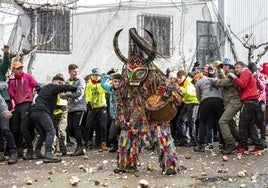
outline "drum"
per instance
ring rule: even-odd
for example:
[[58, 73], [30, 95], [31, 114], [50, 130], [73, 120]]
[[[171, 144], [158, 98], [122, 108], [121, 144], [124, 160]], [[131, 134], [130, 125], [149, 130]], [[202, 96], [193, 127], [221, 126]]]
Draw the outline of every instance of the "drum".
[[175, 104], [171, 101], [168, 100], [168, 98], [162, 96], [156, 95], [152, 95], [154, 96], [149, 97], [146, 102], [146, 108], [149, 113], [150, 117], [154, 120], [160, 122], [165, 121], [169, 121], [175, 117], [177, 113], [177, 108]]

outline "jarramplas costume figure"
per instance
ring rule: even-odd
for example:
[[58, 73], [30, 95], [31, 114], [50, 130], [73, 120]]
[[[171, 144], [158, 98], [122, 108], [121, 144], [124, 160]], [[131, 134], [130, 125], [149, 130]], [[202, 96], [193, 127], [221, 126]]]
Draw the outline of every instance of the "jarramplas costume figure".
[[142, 146], [142, 141], [144, 134], [150, 135], [151, 142], [155, 143], [158, 154], [158, 159], [161, 167], [164, 174], [169, 175], [178, 173], [182, 167], [176, 154], [173, 140], [170, 133], [169, 120], [175, 116], [176, 112], [175, 102], [180, 103], [180, 98], [176, 88], [168, 88], [166, 85], [166, 77], [153, 63], [154, 58], [159, 54], [156, 50], [156, 43], [153, 38], [153, 36], [149, 31], [145, 30], [145, 34], [149, 36], [149, 39], [152, 45], [143, 38], [139, 36], [135, 27], [129, 30], [129, 45], [128, 58], [124, 57], [118, 46], [118, 37], [123, 28], [115, 34], [113, 44], [115, 53], [124, 64], [122, 68], [122, 80], [121, 78], [119, 89], [115, 91], [115, 95], [114, 102], [115, 106], [116, 124], [120, 126], [121, 130], [118, 146], [119, 145], [117, 162], [118, 166], [114, 171], [116, 174], [121, 172], [134, 173], [137, 171], [138, 159]]

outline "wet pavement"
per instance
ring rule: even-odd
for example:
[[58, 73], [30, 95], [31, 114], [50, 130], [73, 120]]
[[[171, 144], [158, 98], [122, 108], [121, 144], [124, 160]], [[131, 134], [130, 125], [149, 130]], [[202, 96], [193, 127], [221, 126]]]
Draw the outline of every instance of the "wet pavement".
[[[180, 161], [188, 168], [179, 174], [170, 176], [163, 175], [157, 161], [157, 156], [154, 152], [143, 149], [139, 159], [140, 165], [138, 174], [114, 174], [113, 170], [116, 166], [115, 160], [116, 154], [107, 152], [100, 152], [97, 150], [88, 150], [84, 156], [72, 157], [62, 157], [62, 163], [46, 164], [39, 160], [35, 160], [25, 161], [20, 159], [18, 163], [14, 165], [8, 165], [5, 163], [0, 163], [0, 187], [7, 188], [20, 188], [24, 187], [35, 188], [41, 188], [45, 187], [54, 188], [63, 188], [74, 187], [71, 183], [71, 180], [78, 183], [75, 187], [84, 188], [97, 187], [122, 188], [138, 188], [140, 180], [145, 179], [148, 183], [150, 188], [179, 188], [192, 187], [190, 188], [217, 187], [221, 188], [224, 187], [249, 187], [268, 188], [268, 154], [267, 150], [256, 155], [229, 155], [224, 158], [217, 148], [217, 143], [213, 143], [216, 149], [202, 153], [194, 152], [192, 147], [189, 148], [183, 147], [176, 148]], [[69, 148], [70, 152], [74, 148]]]

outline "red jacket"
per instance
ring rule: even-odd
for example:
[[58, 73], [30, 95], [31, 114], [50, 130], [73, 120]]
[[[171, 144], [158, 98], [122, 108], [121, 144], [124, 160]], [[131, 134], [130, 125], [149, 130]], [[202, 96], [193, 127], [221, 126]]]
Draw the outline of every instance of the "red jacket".
[[250, 70], [246, 68], [240, 73], [239, 77], [235, 78], [235, 83], [239, 86], [240, 90], [239, 89], [240, 100], [242, 101], [257, 100], [259, 95], [258, 92], [257, 87], [256, 80], [254, 77], [254, 76]]
[[8, 93], [10, 97], [10, 98], [14, 100], [15, 104], [19, 104], [25, 102], [31, 102], [33, 101], [34, 93], [34, 87], [38, 84], [36, 80], [34, 79], [32, 75], [24, 72], [22, 78], [18, 79], [14, 77], [14, 75], [10, 78], [9, 83]]

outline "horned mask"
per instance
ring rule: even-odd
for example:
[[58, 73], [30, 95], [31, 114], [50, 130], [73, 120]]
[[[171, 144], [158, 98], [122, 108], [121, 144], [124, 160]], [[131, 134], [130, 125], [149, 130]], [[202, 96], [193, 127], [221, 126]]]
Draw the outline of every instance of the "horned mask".
[[119, 59], [123, 62], [126, 67], [128, 74], [129, 84], [135, 86], [139, 86], [142, 81], [146, 79], [151, 64], [155, 57], [156, 47], [156, 43], [154, 39], [153, 40], [153, 35], [148, 31], [144, 29], [151, 39], [152, 43], [152, 45], [151, 45], [143, 38], [139, 36], [136, 29], [135, 28], [131, 28], [130, 30], [129, 28], [129, 39], [128, 58], [125, 57], [121, 52], [118, 45], [118, 39], [119, 35], [123, 29], [120, 30], [115, 33], [113, 44], [114, 50]]

